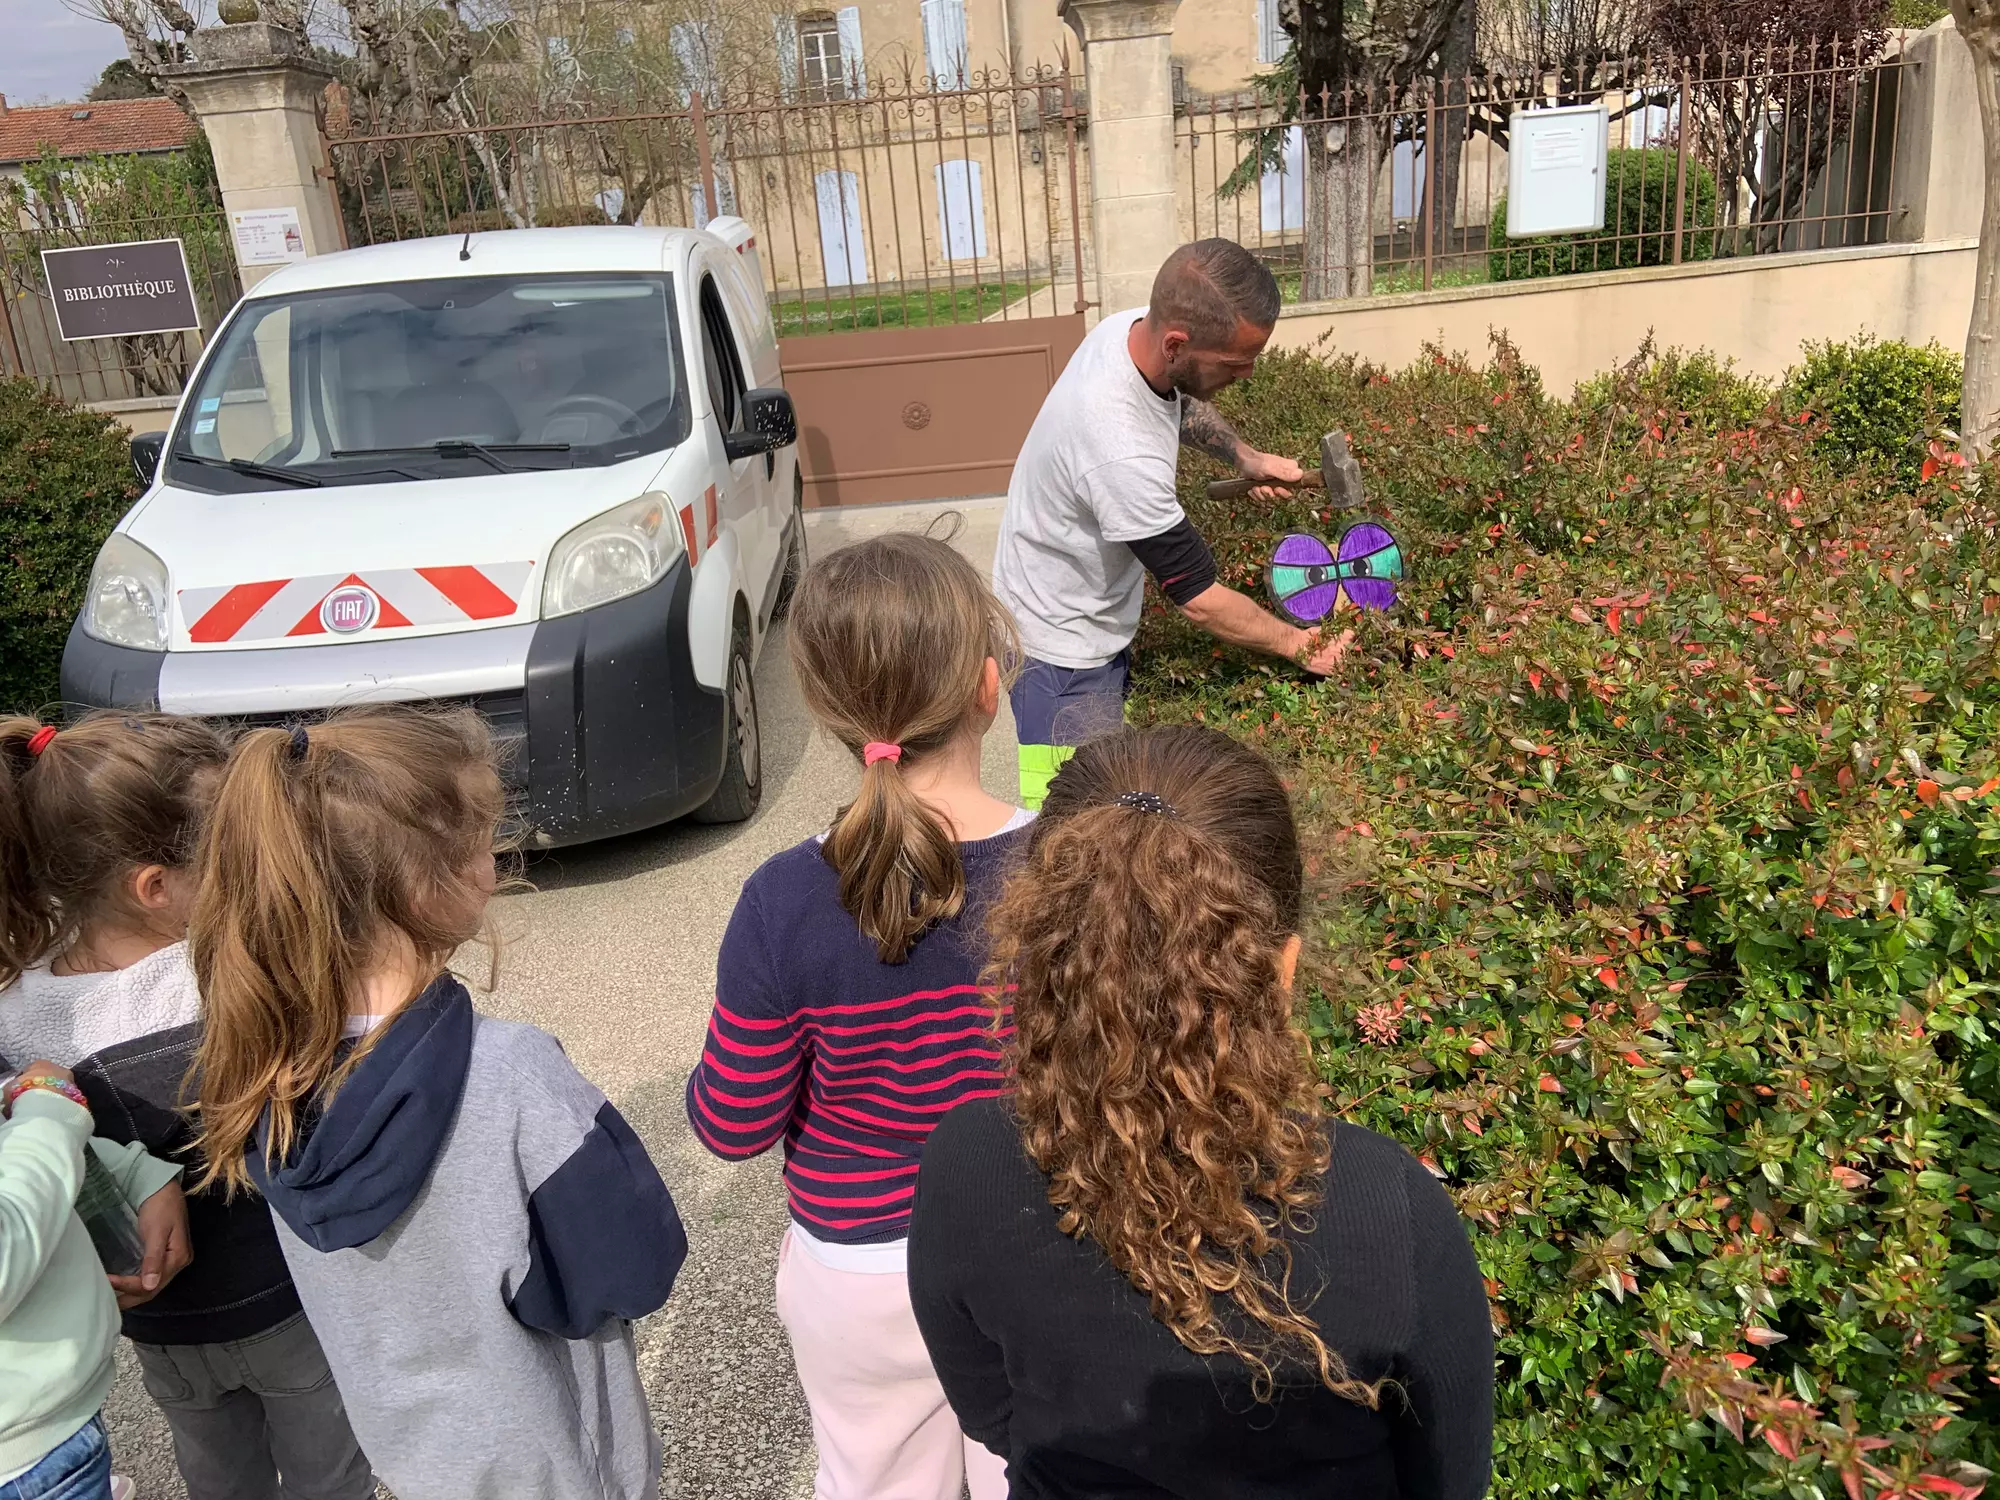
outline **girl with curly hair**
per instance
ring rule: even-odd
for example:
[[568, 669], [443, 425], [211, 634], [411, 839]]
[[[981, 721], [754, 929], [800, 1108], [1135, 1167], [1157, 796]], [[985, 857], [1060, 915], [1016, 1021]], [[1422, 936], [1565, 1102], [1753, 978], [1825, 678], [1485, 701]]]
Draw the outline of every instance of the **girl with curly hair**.
[[1088, 743], [1054, 778], [1022, 867], [991, 910], [989, 993], [1012, 1002], [1012, 1096], [962, 1104], [928, 1140], [910, 1233], [909, 1280], [918, 1322], [945, 1391], [965, 1430], [1005, 1458], [1015, 1500], [1113, 1496], [1339, 1497], [1343, 1500], [1477, 1500], [1489, 1482], [1493, 1373], [1491, 1330], [1480, 1272], [1449, 1196], [1402, 1146], [1318, 1112], [1303, 1039], [1291, 1023], [1302, 881], [1297, 833], [1284, 787], [1264, 758], [1215, 731], [1178, 726]]

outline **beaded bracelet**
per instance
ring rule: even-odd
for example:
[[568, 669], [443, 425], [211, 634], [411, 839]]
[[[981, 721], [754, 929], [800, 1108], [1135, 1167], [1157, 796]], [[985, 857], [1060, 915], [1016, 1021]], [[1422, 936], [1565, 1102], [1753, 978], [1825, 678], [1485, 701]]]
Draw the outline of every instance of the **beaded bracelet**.
[[33, 1089], [42, 1089], [60, 1094], [82, 1107], [89, 1108], [86, 1096], [72, 1083], [55, 1075], [24, 1075], [16, 1077], [7, 1084], [5, 1091], [5, 1100], [10, 1109], [23, 1092]]

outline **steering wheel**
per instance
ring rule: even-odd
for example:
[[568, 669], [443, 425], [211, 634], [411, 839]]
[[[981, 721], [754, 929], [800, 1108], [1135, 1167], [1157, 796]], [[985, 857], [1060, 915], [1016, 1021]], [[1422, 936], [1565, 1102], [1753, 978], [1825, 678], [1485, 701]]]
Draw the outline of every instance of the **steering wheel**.
[[640, 425], [638, 413], [624, 404], [605, 396], [587, 393], [568, 396], [555, 403], [544, 415], [541, 421], [542, 432], [546, 434], [551, 424], [559, 417], [573, 413], [603, 416], [613, 423], [613, 436], [629, 435], [639, 430]]

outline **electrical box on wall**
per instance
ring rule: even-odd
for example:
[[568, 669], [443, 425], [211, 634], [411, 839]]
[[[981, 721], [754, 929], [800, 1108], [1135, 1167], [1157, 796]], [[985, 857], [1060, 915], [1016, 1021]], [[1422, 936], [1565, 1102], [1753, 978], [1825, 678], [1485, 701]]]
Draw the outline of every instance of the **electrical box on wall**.
[[1608, 112], [1604, 104], [1515, 111], [1509, 125], [1507, 231], [1508, 238], [1601, 230], [1605, 224]]

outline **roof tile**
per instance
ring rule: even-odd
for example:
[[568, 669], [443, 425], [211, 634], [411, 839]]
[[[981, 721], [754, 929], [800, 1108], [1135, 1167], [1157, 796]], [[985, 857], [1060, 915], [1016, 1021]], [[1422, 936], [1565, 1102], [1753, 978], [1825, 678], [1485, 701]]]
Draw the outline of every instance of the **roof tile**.
[[162, 97], [29, 107], [7, 107], [0, 114], [0, 164], [27, 161], [40, 155], [44, 141], [52, 145], [60, 156], [74, 156], [170, 150], [182, 146], [194, 129], [193, 123], [173, 100]]

